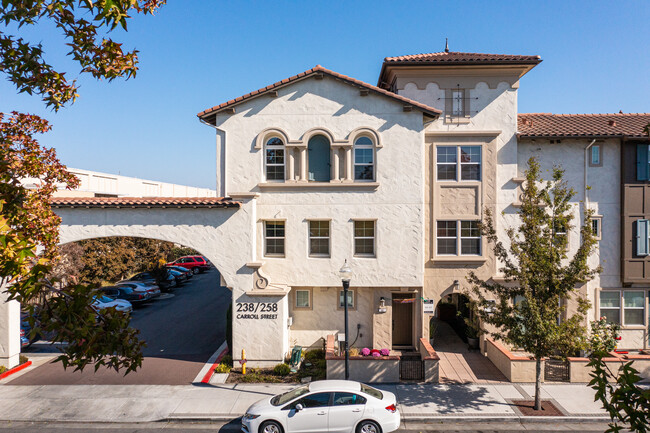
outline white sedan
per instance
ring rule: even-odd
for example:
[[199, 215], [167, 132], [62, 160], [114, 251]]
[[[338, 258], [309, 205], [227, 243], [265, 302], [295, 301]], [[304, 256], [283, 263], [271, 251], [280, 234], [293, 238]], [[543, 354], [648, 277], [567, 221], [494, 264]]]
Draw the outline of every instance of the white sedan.
[[120, 299], [113, 299], [107, 296], [99, 296], [94, 299], [92, 306], [96, 311], [108, 308], [113, 307], [118, 311], [128, 313], [132, 313], [132, 304], [128, 301]]
[[246, 433], [285, 433], [302, 432], [311, 433], [322, 432], [351, 433], [388, 433], [398, 429], [400, 422], [400, 416], [395, 395], [386, 391], [382, 391], [358, 382], [338, 380], [325, 380], [310, 383], [283, 394], [261, 400], [250, 407], [242, 418], [242, 431]]

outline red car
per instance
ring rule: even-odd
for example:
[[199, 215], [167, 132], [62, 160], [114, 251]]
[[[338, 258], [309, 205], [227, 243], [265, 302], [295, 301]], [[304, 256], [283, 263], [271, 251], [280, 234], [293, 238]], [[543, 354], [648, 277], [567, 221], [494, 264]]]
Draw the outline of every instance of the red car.
[[180, 258], [179, 258], [173, 262], [167, 263], [166, 266], [180, 266], [192, 271], [194, 274], [210, 269], [210, 266], [207, 262], [204, 257], [200, 256], [185, 256]]

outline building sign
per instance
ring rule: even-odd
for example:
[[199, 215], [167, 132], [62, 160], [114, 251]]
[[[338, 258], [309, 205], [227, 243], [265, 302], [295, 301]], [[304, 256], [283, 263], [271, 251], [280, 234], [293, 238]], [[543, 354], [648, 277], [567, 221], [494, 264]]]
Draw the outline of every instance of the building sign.
[[433, 300], [423, 300], [423, 313], [426, 314], [434, 314], [435, 312], [435, 305]]
[[236, 305], [236, 319], [251, 319], [255, 320], [262, 319], [267, 319], [272, 320], [277, 318], [278, 305], [274, 302], [264, 303], [266, 302], [254, 302], [242, 303], [238, 302]]

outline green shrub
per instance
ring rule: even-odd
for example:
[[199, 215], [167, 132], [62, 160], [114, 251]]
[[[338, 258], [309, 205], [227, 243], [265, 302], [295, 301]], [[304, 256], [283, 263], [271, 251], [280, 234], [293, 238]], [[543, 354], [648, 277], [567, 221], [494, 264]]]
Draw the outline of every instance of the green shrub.
[[0, 366], [0, 374], [2, 374], [6, 372], [7, 370], [8, 369], [4, 366]]
[[286, 376], [291, 373], [291, 369], [289, 365], [282, 363], [283, 364], [278, 364], [274, 367], [273, 372], [275, 375], [280, 376]]
[[228, 365], [223, 363], [219, 363], [221, 364], [218, 364], [214, 371], [214, 373], [229, 373], [231, 369], [231, 366]]
[[24, 355], [20, 355], [19, 358], [19, 365], [21, 365], [29, 361], [29, 359]]
[[321, 369], [325, 370], [326, 368], [326, 360], [322, 359], [320, 359], [315, 361], [314, 365], [317, 369]]
[[233, 366], [233, 360], [231, 355], [224, 355], [219, 363], [227, 365], [231, 367]]
[[317, 349], [313, 350], [310, 350], [306, 352], [305, 352], [304, 356], [305, 360], [308, 360], [312, 362], [312, 363], [317, 360], [326, 358], [325, 357], [325, 351], [321, 349]]

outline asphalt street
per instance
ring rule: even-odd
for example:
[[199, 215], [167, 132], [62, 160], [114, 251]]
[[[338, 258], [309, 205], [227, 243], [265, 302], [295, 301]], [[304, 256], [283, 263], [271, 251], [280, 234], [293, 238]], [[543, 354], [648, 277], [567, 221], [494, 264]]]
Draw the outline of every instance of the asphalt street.
[[[54, 424], [32, 423], [0, 423], [0, 433], [82, 433], [86, 432], [109, 433], [216, 433], [228, 433], [240, 431], [239, 419], [228, 423], [170, 423], [166, 422], [139, 424], [80, 424], [60, 423]], [[463, 433], [492, 433], [537, 432], [564, 432], [603, 433], [606, 428], [606, 424], [589, 422], [581, 423], [539, 422], [531, 423], [510, 422], [506, 423], [500, 422], [468, 422], [460, 423], [408, 424], [401, 427], [397, 432], [404, 433], [430, 432]]]
[[126, 376], [106, 369], [101, 369], [95, 374], [90, 367], [83, 372], [65, 371], [60, 363], [46, 363], [11, 381], [12, 385], [122, 384], [179, 385], [191, 383], [209, 358], [219, 347], [225, 339], [225, 327], [226, 311], [231, 299], [231, 293], [227, 288], [219, 286], [220, 278], [217, 270], [213, 269], [202, 274], [196, 275], [182, 286], [176, 288], [171, 296], [165, 293], [159, 298], [133, 310], [131, 326], [139, 330], [141, 338], [148, 344], [144, 351], [145, 358], [141, 369]]

